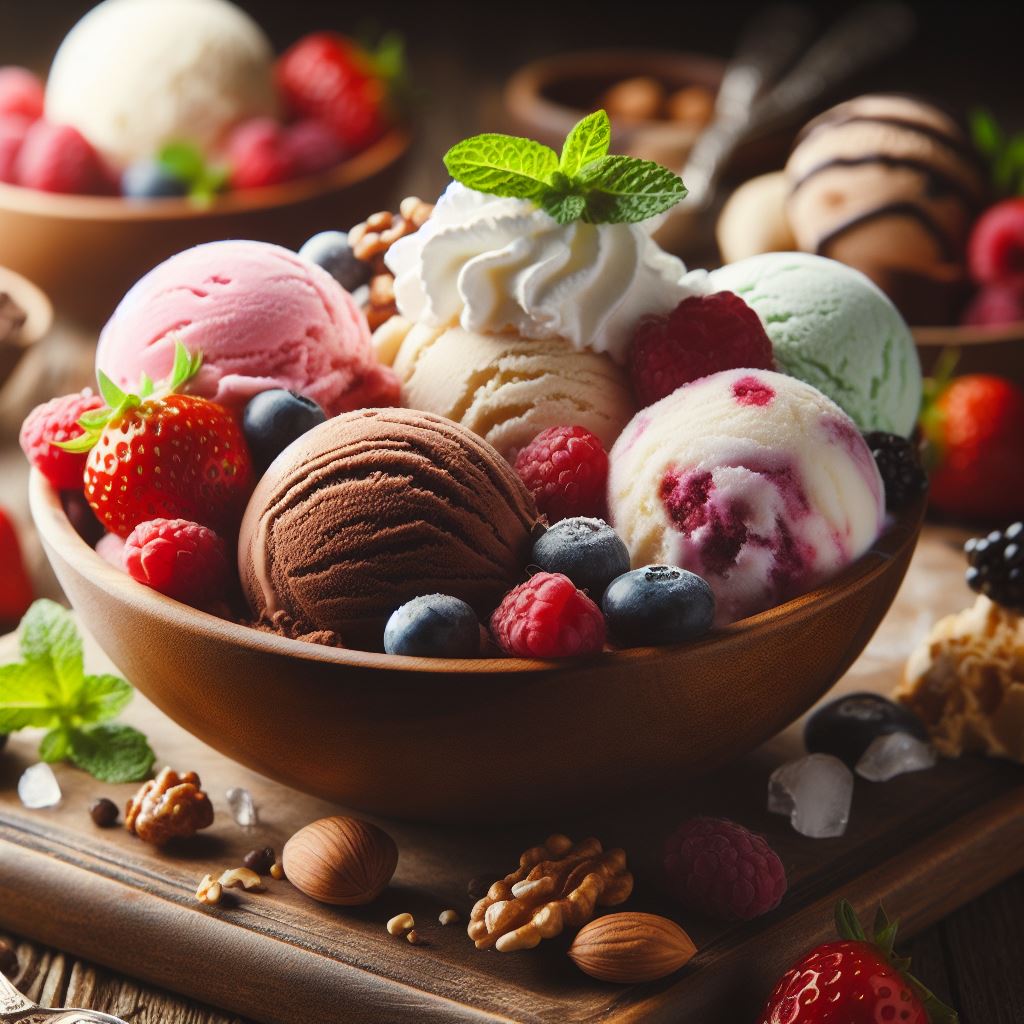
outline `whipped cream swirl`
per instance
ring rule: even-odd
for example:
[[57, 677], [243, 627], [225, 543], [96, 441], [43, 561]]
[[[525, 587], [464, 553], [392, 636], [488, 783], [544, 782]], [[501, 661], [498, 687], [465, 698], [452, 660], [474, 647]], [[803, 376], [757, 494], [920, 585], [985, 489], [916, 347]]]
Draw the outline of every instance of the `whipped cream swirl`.
[[681, 260], [661, 250], [650, 236], [657, 223], [590, 224], [577, 221], [562, 226], [530, 201], [482, 194], [453, 181], [439, 200], [430, 219], [416, 232], [399, 240], [389, 250], [384, 261], [395, 276], [395, 294], [398, 311], [407, 319], [435, 326], [459, 324], [465, 329], [482, 333], [511, 332], [530, 339], [564, 338], [576, 348], [606, 353], [620, 363], [625, 361], [633, 329], [643, 315], [667, 313], [686, 297], [707, 292], [706, 271], [687, 272]]

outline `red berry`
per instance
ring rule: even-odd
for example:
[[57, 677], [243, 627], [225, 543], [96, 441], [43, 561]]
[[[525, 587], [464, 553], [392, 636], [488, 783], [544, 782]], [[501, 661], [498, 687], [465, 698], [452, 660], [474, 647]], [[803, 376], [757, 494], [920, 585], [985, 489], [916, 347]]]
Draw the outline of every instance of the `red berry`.
[[33, 590], [24, 562], [16, 530], [7, 512], [0, 507], [0, 627], [7, 631], [12, 630], [26, 612], [33, 599]]
[[539, 572], [507, 594], [493, 614], [490, 623], [492, 635], [503, 651], [514, 656], [540, 658], [561, 658], [601, 652], [605, 639], [605, 622], [599, 607], [566, 576], [558, 573]]
[[20, 149], [15, 166], [16, 182], [23, 186], [49, 192], [86, 195], [113, 194], [110, 171], [92, 145], [74, 127], [53, 125], [41, 120], [31, 126]]
[[963, 313], [961, 320], [964, 325], [993, 326], [1008, 325], [1024, 320], [1024, 280], [1016, 283], [1001, 283], [985, 285], [976, 294]]
[[166, 595], [197, 607], [203, 607], [219, 601], [226, 592], [229, 573], [224, 541], [208, 527], [182, 519], [154, 519], [137, 525], [125, 542], [122, 556], [124, 567], [134, 579]]
[[253, 483], [250, 458], [239, 423], [227, 409], [211, 401], [190, 395], [172, 394], [127, 408], [108, 422], [88, 456], [84, 477], [86, 498], [105, 529], [125, 538], [139, 523], [154, 519], [185, 519], [205, 524], [227, 536], [236, 531]]
[[82, 490], [87, 453], [71, 453], [57, 447], [55, 442], [68, 441], [84, 433], [77, 423], [78, 419], [87, 412], [104, 407], [102, 399], [87, 388], [81, 392], [53, 399], [34, 408], [23, 422], [19, 436], [20, 445], [31, 464], [58, 490]]
[[323, 32], [307, 36], [297, 42], [280, 57], [276, 69], [278, 86], [287, 107], [295, 117], [316, 118], [326, 123], [347, 152], [356, 152], [365, 148], [383, 134], [389, 122], [386, 84], [375, 74], [370, 58], [350, 39], [337, 33]]
[[534, 498], [538, 508], [552, 524], [568, 517], [581, 516], [606, 518], [606, 495], [609, 461], [600, 439], [582, 426], [555, 426], [542, 431], [518, 453], [515, 464], [516, 471]]
[[930, 499], [934, 506], [947, 514], [970, 520], [1011, 520], [1024, 515], [1024, 442], [1024, 389], [1011, 381], [999, 377], [977, 374], [956, 378], [939, 396], [923, 418], [925, 432], [938, 457], [938, 464], [931, 476]]
[[231, 133], [227, 145], [227, 154], [231, 167], [230, 185], [234, 189], [257, 188], [282, 183], [296, 177], [297, 169], [295, 159], [287, 144], [287, 137], [283, 128], [279, 123], [269, 118], [256, 118], [241, 124]]
[[980, 284], [1014, 281], [1024, 285], [1024, 197], [1002, 200], [983, 213], [974, 224], [968, 244], [968, 264], [972, 278]]
[[2, 115], [0, 119], [0, 182], [9, 183], [16, 183], [16, 164], [18, 155], [32, 123], [29, 118], [19, 115]]
[[787, 887], [785, 871], [780, 859], [764, 838], [729, 820], [700, 817], [683, 822], [665, 843], [663, 865], [668, 889], [675, 898], [686, 907], [711, 917], [726, 920], [748, 920], [766, 913], [779, 905]]
[[773, 369], [773, 356], [771, 342], [758, 316], [741, 298], [729, 291], [684, 299], [669, 315], [644, 317], [634, 332], [629, 357], [629, 366], [634, 391], [641, 406], [649, 405], [670, 394], [681, 385], [722, 370], [746, 367], [756, 369]]
[[344, 149], [329, 127], [317, 120], [310, 119], [299, 122], [286, 129], [285, 146], [294, 164], [296, 176], [305, 176], [321, 173], [339, 164], [344, 158]]
[[26, 69], [15, 66], [0, 67], [0, 115], [19, 115], [34, 121], [43, 117], [45, 87], [39, 77]]

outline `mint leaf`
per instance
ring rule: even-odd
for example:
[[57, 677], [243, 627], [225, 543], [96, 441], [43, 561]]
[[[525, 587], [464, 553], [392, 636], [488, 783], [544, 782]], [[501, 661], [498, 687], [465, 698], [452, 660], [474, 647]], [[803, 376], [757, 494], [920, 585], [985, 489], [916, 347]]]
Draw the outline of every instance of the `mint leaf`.
[[979, 109], [972, 112], [970, 116], [970, 131], [973, 142], [979, 151], [983, 154], [990, 157], [994, 155], [1002, 148], [1003, 142], [1002, 132], [996, 120], [988, 109]]
[[133, 695], [132, 687], [124, 680], [114, 675], [90, 675], [85, 677], [82, 695], [74, 712], [82, 722], [100, 722], [116, 717], [129, 703]]
[[49, 763], [53, 763], [64, 760], [69, 756], [70, 746], [68, 729], [56, 728], [47, 733], [43, 738], [39, 747], [39, 756], [42, 761]]
[[172, 175], [191, 187], [202, 175], [205, 168], [205, 162], [201, 151], [191, 143], [173, 142], [164, 146], [160, 151], [157, 158], [158, 162]]
[[642, 221], [669, 209], [686, 196], [687, 191], [678, 175], [653, 162], [624, 156], [606, 156], [587, 165], [577, 179], [586, 194], [587, 206], [583, 219], [592, 223], [617, 223]]
[[66, 704], [72, 702], [79, 692], [84, 674], [81, 639], [70, 613], [56, 602], [44, 599], [34, 602], [22, 620], [20, 630], [20, 646], [25, 663], [56, 684], [55, 703]]
[[59, 704], [60, 694], [58, 686], [52, 676], [44, 670], [24, 662], [11, 664], [0, 667], [0, 733], [9, 733], [30, 727], [46, 728], [56, 724], [60, 720], [54, 705]]
[[113, 723], [103, 723], [69, 731], [69, 758], [73, 763], [87, 771], [100, 781], [115, 783], [140, 781], [149, 775], [155, 761], [155, 756], [145, 736], [131, 726]]
[[586, 208], [586, 200], [582, 195], [558, 193], [552, 191], [543, 197], [541, 203], [542, 208], [558, 223], [564, 225], [581, 218]]
[[452, 177], [468, 187], [484, 193], [524, 199], [539, 199], [547, 188], [554, 173], [558, 168], [558, 158], [552, 149], [532, 140], [493, 133], [475, 136], [457, 144], [445, 154], [444, 163]]
[[611, 140], [611, 125], [607, 114], [603, 109], [594, 112], [583, 119], [571, 130], [563, 145], [558, 169], [569, 177], [575, 176], [588, 164], [607, 155]]

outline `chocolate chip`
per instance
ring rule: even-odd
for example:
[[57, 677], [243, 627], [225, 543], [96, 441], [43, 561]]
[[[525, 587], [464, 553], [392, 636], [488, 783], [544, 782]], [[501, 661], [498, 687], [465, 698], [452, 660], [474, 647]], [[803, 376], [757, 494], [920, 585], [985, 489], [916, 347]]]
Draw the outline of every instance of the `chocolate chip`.
[[110, 828], [117, 824], [119, 814], [119, 810], [116, 804], [108, 798], [101, 798], [96, 800], [90, 805], [89, 812], [94, 824], [101, 828]]
[[276, 859], [274, 850], [270, 847], [259, 849], [253, 849], [246, 854], [243, 859], [243, 865], [253, 871], [261, 875], [268, 874]]

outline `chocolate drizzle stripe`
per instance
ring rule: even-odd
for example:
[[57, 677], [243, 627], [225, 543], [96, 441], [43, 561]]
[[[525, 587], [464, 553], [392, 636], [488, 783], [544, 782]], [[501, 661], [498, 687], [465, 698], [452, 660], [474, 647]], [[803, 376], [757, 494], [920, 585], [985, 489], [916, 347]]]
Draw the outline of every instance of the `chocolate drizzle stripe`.
[[967, 142], [951, 132], [947, 132], [925, 123], [894, 116], [855, 114], [845, 114], [833, 117], [825, 116], [808, 124], [798, 135], [793, 148], [822, 131], [850, 124], [860, 123], [875, 124], [899, 128], [924, 136], [938, 143], [975, 167], [983, 176], [986, 172], [985, 164], [980, 154]]
[[[977, 210], [981, 204], [978, 195], [961, 180], [947, 174], [939, 168], [925, 161], [907, 157], [900, 157], [879, 153], [873, 153], [858, 157], [833, 157], [813, 166], [793, 183], [791, 190], [793, 194], [809, 181], [834, 168], [848, 168], [875, 165], [882, 165], [893, 169], [904, 168], [915, 171], [940, 184], [945, 191], [954, 195], [971, 211]], [[932, 192], [931, 198], [937, 198]]]
[[849, 231], [864, 224], [890, 216], [905, 217], [915, 220], [928, 231], [938, 244], [944, 260], [953, 261], [956, 257], [956, 252], [951, 242], [941, 228], [927, 212], [912, 202], [903, 201], [884, 205], [864, 212], [840, 224], [819, 239], [815, 250], [818, 255], [827, 255], [832, 244]]

